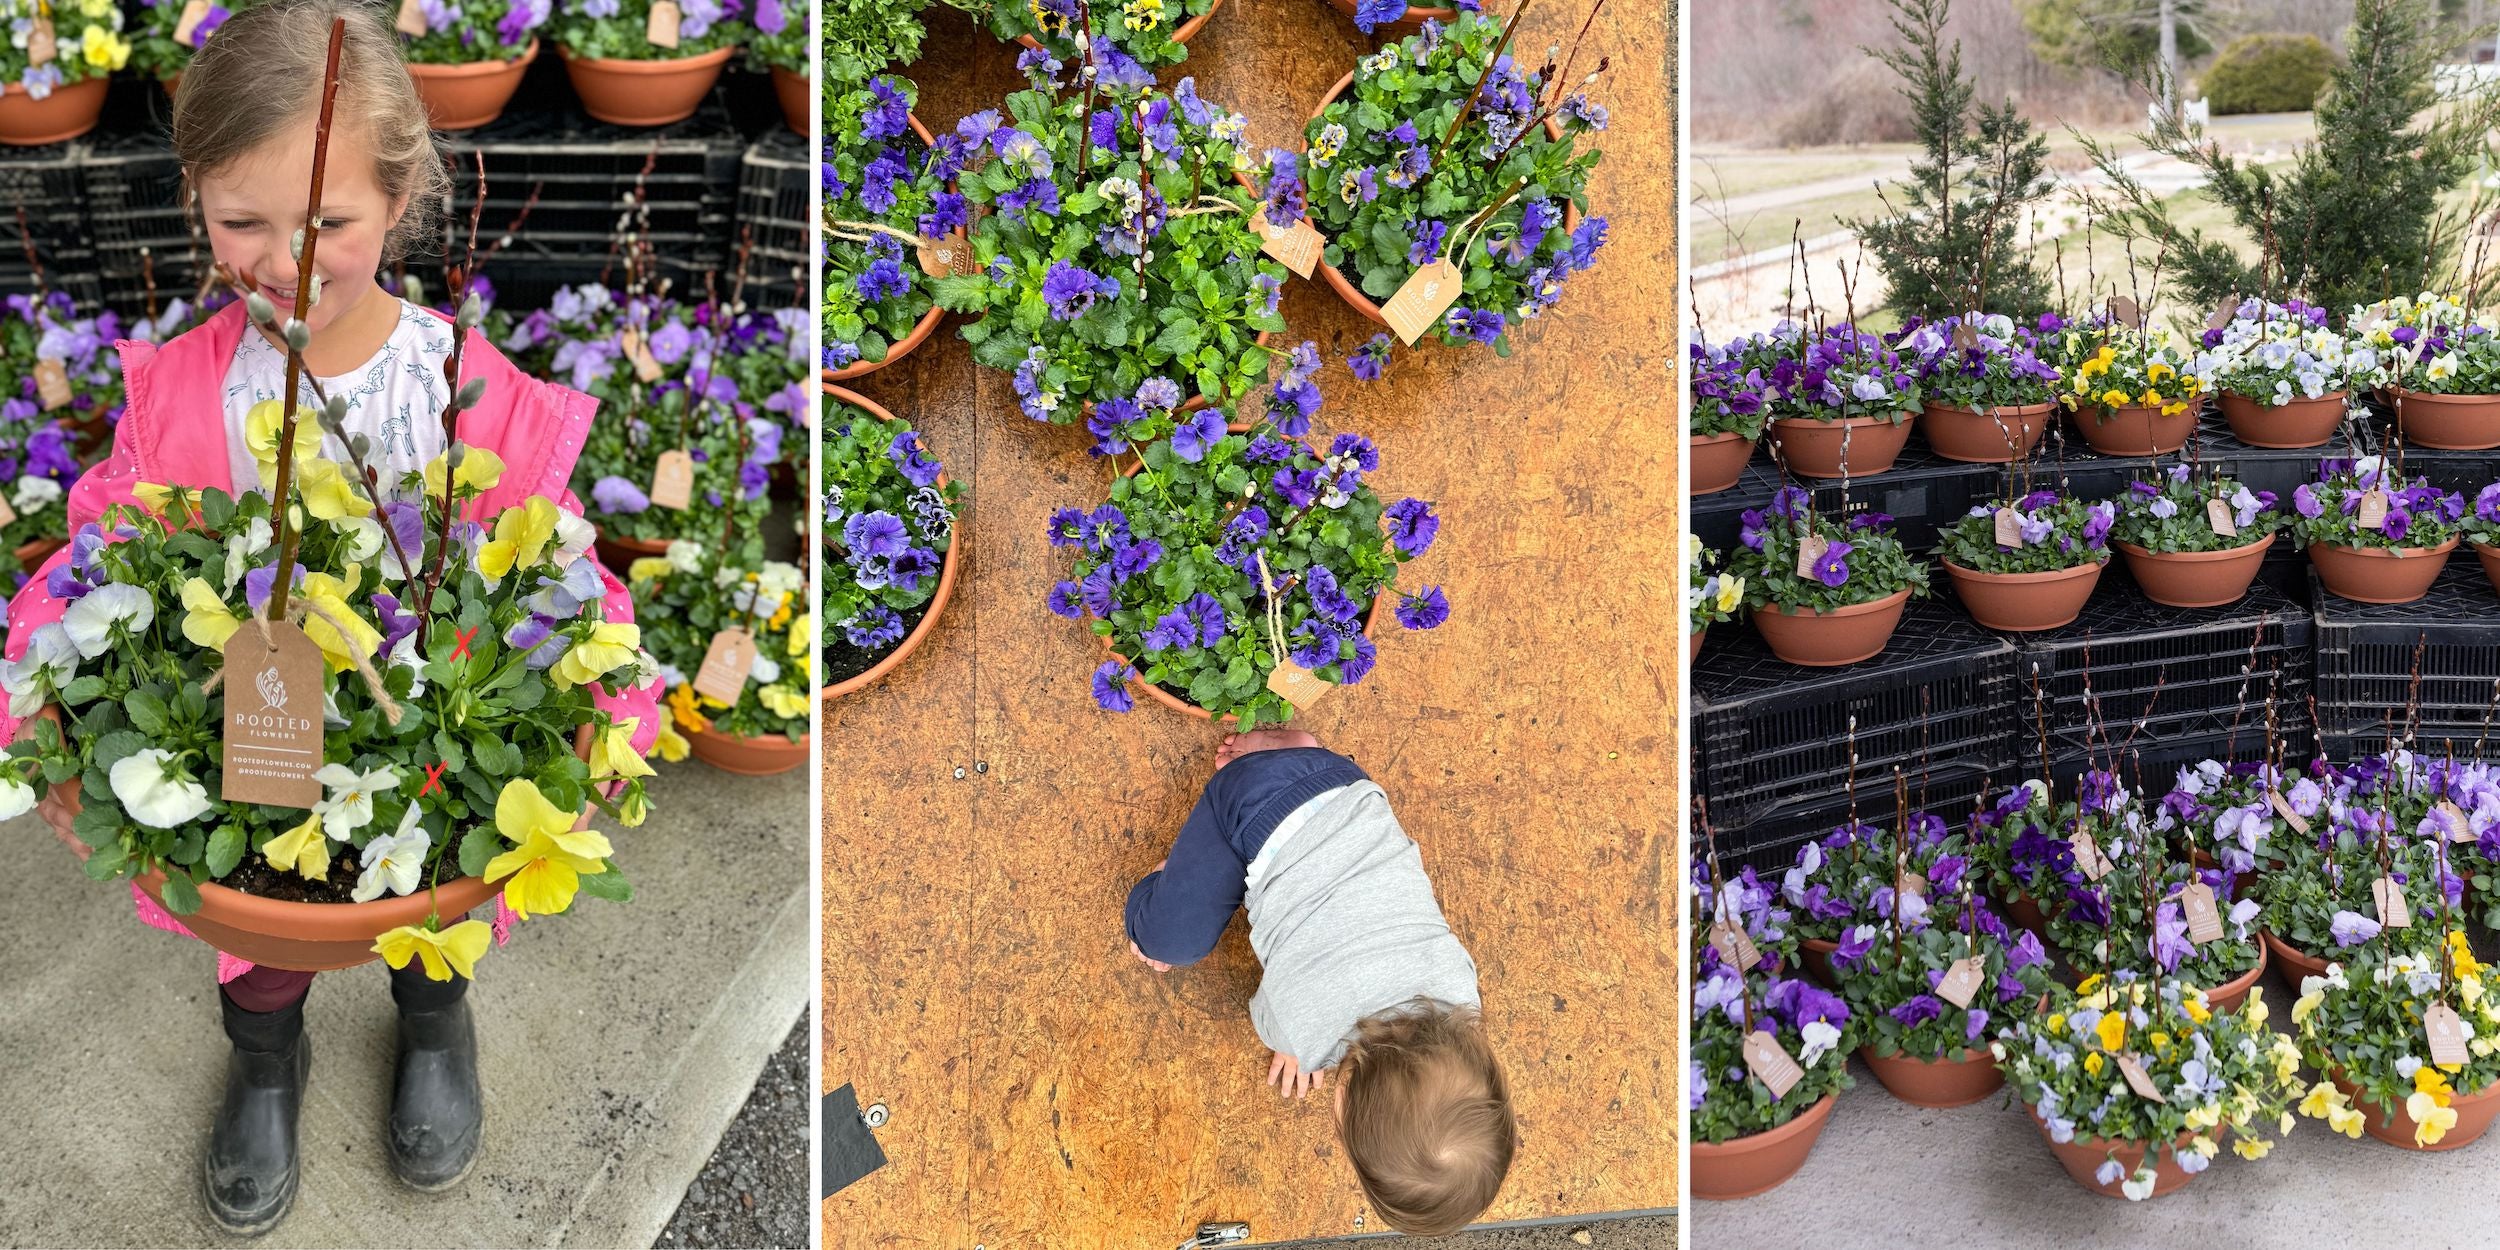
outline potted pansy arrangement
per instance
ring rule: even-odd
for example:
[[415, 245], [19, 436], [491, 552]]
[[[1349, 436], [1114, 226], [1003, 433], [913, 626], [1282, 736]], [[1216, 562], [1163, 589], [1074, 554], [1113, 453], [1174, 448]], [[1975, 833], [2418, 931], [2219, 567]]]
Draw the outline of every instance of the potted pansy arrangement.
[[2283, 520], [2273, 491], [2250, 491], [2244, 484], [2216, 473], [2198, 476], [2183, 462], [2133, 481], [2117, 501], [2118, 517], [2111, 534], [2143, 594], [2157, 603], [2188, 608], [2218, 607], [2239, 601], [2253, 582]]
[[1759, 359], [1762, 335], [1715, 345], [1697, 342], [1690, 347], [1688, 374], [1690, 389], [1687, 449], [1691, 495], [1700, 496], [1736, 486], [1765, 427], [1765, 383]]
[[768, 72], [787, 127], [803, 135], [809, 132], [810, 75], [817, 51], [809, 36], [809, 16], [814, 6], [802, 0], [754, 0], [751, 19], [754, 31], [746, 48], [749, 68]]
[[1688, 589], [1688, 610], [1691, 626], [1687, 660], [1698, 657], [1709, 625], [1733, 619], [1743, 605], [1744, 582], [1741, 577], [1716, 570], [1718, 555], [1705, 547], [1695, 546], [1690, 561], [1690, 583]]
[[1025, 48], [1021, 60], [1072, 63], [1081, 59], [1081, 47], [1098, 49], [1107, 70], [1121, 74], [1143, 73], [1187, 59], [1187, 44], [1222, 6], [1224, 0], [953, 0], [972, 11], [997, 37], [1016, 41]]
[[1728, 571], [1744, 579], [1752, 621], [1776, 656], [1792, 664], [1825, 667], [1859, 662], [1880, 653], [1899, 623], [1909, 596], [1926, 593], [1928, 573], [1891, 531], [1889, 515], [1865, 512], [1843, 523], [1816, 513], [1807, 491], [1783, 485], [1765, 510], [1748, 510], [1741, 515], [1740, 550], [1729, 554]]
[[165, 326], [144, 319], [126, 326], [117, 314], [107, 309], [91, 317], [79, 317], [70, 296], [57, 290], [42, 296], [9, 295], [0, 304], [0, 375], [16, 378], [6, 419], [21, 424], [33, 414], [62, 419], [77, 448], [92, 458], [119, 420], [124, 404], [124, 385], [116, 343], [123, 337], [154, 342], [165, 336]]
[[1907, 360], [1880, 337], [1845, 323], [1811, 334], [1800, 324], [1784, 320], [1770, 334], [1782, 347], [1773, 349], [1767, 402], [1770, 438], [1791, 471], [1811, 478], [1866, 477], [1890, 469], [1904, 446], [1922, 400], [1913, 360]]
[[1984, 627], [2009, 631], [2037, 631], [2065, 625], [2078, 617], [2110, 556], [2108, 541], [2115, 518], [2115, 506], [2106, 500], [2089, 504], [2043, 489], [1972, 506], [1966, 515], [1942, 532], [1937, 554], [1966, 610]]
[[[134, 48], [123, 34], [124, 14], [118, 0], [78, 0], [56, 5], [44, 0], [0, 0], [0, 21], [11, 29], [13, 38], [0, 43], [0, 145], [32, 146], [64, 141], [93, 129], [101, 112], [110, 75], [124, 68]], [[38, 22], [47, 22], [53, 31], [54, 55], [39, 64], [33, 62], [30, 32]]]
[[1787, 912], [1750, 871], [1713, 889], [1706, 865], [1695, 863], [1698, 891], [1689, 913], [1696, 918], [1688, 1090], [1693, 1195], [1707, 1200], [1732, 1200], [1766, 1192], [1796, 1174], [1827, 1123], [1839, 1092], [1851, 1086], [1846, 1059], [1852, 1021], [1849, 1006], [1836, 995], [1802, 976], [1788, 962]]
[[1559, 300], [1570, 275], [1590, 269], [1608, 231], [1604, 217], [1585, 217], [1588, 179], [1602, 153], [1582, 144], [1607, 126], [1608, 111], [1588, 95], [1608, 63], [1599, 57], [1592, 73], [1579, 73], [1577, 39], [1554, 70], [1509, 55], [1511, 20], [1466, 11], [1366, 57], [1333, 87], [1306, 125], [1301, 155], [1270, 152], [1266, 185], [1269, 223], [1290, 230], [1306, 218], [1327, 242], [1319, 258], [1322, 278], [1357, 310], [1412, 344], [1428, 330], [1448, 345], [1491, 345], [1497, 355], [1510, 354], [1510, 330], [1541, 315]]
[[2138, 968], [2122, 967], [2111, 973], [2093, 973], [2072, 989], [2053, 984], [2039, 1013], [2018, 1016], [1990, 1045], [2012, 1092], [2072, 1179], [2093, 1192], [2139, 1201], [2173, 1191], [2207, 1169], [2227, 1138], [2233, 1152], [2248, 1160], [2262, 1158], [2290, 1123], [2290, 1105], [2300, 1092], [2298, 1046], [2266, 1025], [2270, 1014], [2259, 988], [2236, 1014], [2212, 1009], [2202, 990], [2174, 977], [2149, 978]]
[[1245, 120], [1198, 98], [1188, 78], [1167, 94], [1151, 89], [1151, 81], [1081, 73], [1077, 89], [1057, 95], [1058, 80], [1036, 68], [1036, 88], [1010, 95], [1005, 116], [989, 111], [960, 123], [956, 135], [970, 154], [960, 177], [966, 198], [990, 207], [971, 233], [979, 274], [936, 279], [937, 302], [951, 310], [982, 315], [960, 328], [978, 363], [1010, 372], [1020, 408], [1034, 420], [1065, 425], [1083, 418], [1100, 443], [1118, 416], [1097, 411], [1111, 401], [1137, 405], [1168, 392], [1186, 396], [1174, 404], [1228, 406], [1267, 375], [1270, 355], [1259, 339], [1284, 327], [1276, 306], [1287, 269], [1264, 256], [1248, 220], [1256, 201], [1232, 179]]
[[2300, 1111], [2357, 1140], [2364, 1133], [2402, 1149], [2451, 1151], [2479, 1139], [2500, 1113], [2500, 997], [2485, 991], [2485, 966], [2477, 960], [2461, 924], [2449, 909], [2418, 917], [2415, 926], [2390, 930], [2304, 980], [2292, 1010], [2304, 1061], [2323, 1075], [2300, 1100]]
[[2056, 314], [2043, 314], [2033, 326], [2020, 325], [2008, 316], [1971, 313], [1912, 325], [1896, 338], [1896, 346], [1915, 358], [1923, 406], [1922, 428], [1932, 449], [1945, 459], [1975, 463], [2007, 463], [2026, 457], [2042, 438], [2055, 408], [2058, 372], [2037, 353], [2037, 335], [2063, 327]]
[[2059, 369], [2062, 385], [2059, 400], [2072, 414], [2090, 448], [2107, 456], [2148, 456], [2174, 452], [2184, 446], [2196, 423], [2196, 409], [2209, 384], [2196, 373], [2195, 344], [2158, 325], [2145, 327], [2102, 311], [2068, 324], [2048, 338], [2048, 356]]
[[404, 58], [434, 130], [461, 130], [485, 125], [501, 114], [539, 50], [538, 31], [550, 18], [552, 0], [419, 0], [415, 6], [401, 8], [396, 25]]
[[194, 17], [185, 0], [141, 0], [138, 8], [127, 15], [131, 32], [131, 51], [127, 61], [129, 68], [161, 82], [169, 94], [174, 91], [188, 62], [242, 2], [235, 5], [210, 4]]
[[[1827, 987], [1837, 987], [1829, 959], [1870, 891], [1890, 884], [1890, 837], [1882, 829], [1851, 818], [1820, 838], [1810, 838], [1799, 844], [1796, 859], [1781, 877], [1779, 901], [1788, 907], [1787, 931], [1799, 947], [1798, 958], [1806, 972]], [[1923, 812], [1912, 821], [1913, 841], [1918, 841], [1928, 817]], [[1881, 858], [1882, 865], [1869, 866], [1869, 857]]]
[[2251, 447], [2302, 448], [2326, 444], [2346, 417], [2353, 375], [2369, 376], [2378, 366], [2378, 350], [2328, 328], [2326, 310], [2294, 299], [2276, 303], [2252, 297], [2233, 306], [2229, 321], [2204, 331], [2203, 349], [2195, 368], [2217, 394], [2219, 407], [2237, 440]]
[[[2220, 868], [2237, 879], [2272, 870], [2284, 860], [2283, 839], [2291, 837], [2290, 826], [2273, 806], [2273, 795], [2282, 794], [2296, 816], [2305, 809], [2311, 817], [2317, 814], [2324, 793], [2313, 780], [2288, 774], [2273, 763], [2261, 760], [2232, 762], [2208, 758], [2178, 768], [2173, 786], [2159, 800], [2158, 828], [2178, 830], [2199, 866]], [[2246, 920], [2240, 909], [2256, 905], [2245, 897], [2233, 906], [2232, 924]]]
[[836, 381], [865, 374], [903, 357], [929, 338], [942, 316], [921, 261], [921, 240], [932, 240], [939, 249], [965, 245], [948, 237], [969, 225], [969, 205], [952, 181], [975, 148], [960, 132], [937, 144], [911, 113], [918, 89], [909, 79], [882, 73], [853, 86], [829, 85], [821, 176], [824, 198], [823, 366]]
[[2488, 580], [2500, 591], [2500, 481], [2485, 485], [2477, 492], [2472, 513], [2463, 519], [2460, 527], [2463, 535], [2474, 547]]
[[2453, 299], [2430, 291], [2413, 297], [2399, 296], [2352, 311], [2351, 335], [2374, 350], [2374, 367], [2354, 379], [2374, 387], [2380, 399], [2395, 410], [2398, 426], [2408, 444], [2439, 449], [2476, 450], [2500, 446], [2500, 341], [2490, 324]]
[[693, 114], [717, 79], [725, 63], [752, 31], [743, 19], [747, 0], [677, 0], [663, 8], [654, 0], [554, 0], [553, 34], [572, 84], [586, 111], [601, 121], [630, 126], [656, 126], [684, 120]]
[[958, 564], [955, 547], [962, 510], [962, 484], [951, 481], [913, 428], [865, 398], [839, 388], [828, 388], [825, 433], [819, 465], [824, 598], [821, 614], [824, 671], [822, 697], [829, 701], [874, 683], [899, 665], [933, 628], [953, 590]]
[[[2255, 986], [2267, 963], [2267, 950], [2255, 925], [2261, 907], [2252, 899], [2235, 896], [2239, 876], [2217, 868], [2201, 868], [2182, 860], [2151, 861], [2149, 852], [2160, 835], [2150, 830], [2127, 836], [2113, 822], [2091, 821], [2081, 827], [2098, 830], [2098, 846], [2114, 869], [2098, 879], [2072, 883], [2066, 905], [2047, 921], [2047, 938], [2076, 969], [2102, 971], [2120, 967], [2154, 968], [2162, 978], [2198, 987], [2214, 1011], [2235, 1010]], [[2200, 934], [2190, 899], [2200, 890], [2207, 902], [2214, 927]]]
[[2074, 865], [2070, 845], [2059, 833], [2058, 811], [2044, 781], [2032, 780], [2011, 787], [1992, 798], [1986, 798], [1973, 816], [1969, 847], [1973, 873], [1988, 896], [2002, 903], [2009, 920], [2036, 933], [2045, 930], [2046, 908], [2062, 906]]
[[2282, 789], [2290, 818], [2275, 812], [2281, 832], [2266, 843], [2269, 856], [2256, 891], [2263, 904], [2262, 921], [2270, 950], [2292, 975], [2318, 975], [2331, 962], [2380, 935], [2379, 878], [2395, 878], [2411, 917], [2434, 909], [2433, 882], [2451, 909], [2461, 904], [2462, 881], [2441, 861], [2440, 838], [2420, 836], [2432, 814], [2432, 802], [2421, 785], [2419, 761], [2402, 751], [2325, 769], [2322, 778], [2301, 778]]
[[2330, 459], [2322, 462], [2319, 480], [2296, 487], [2289, 525], [2296, 541], [2306, 549], [2326, 589], [2341, 597], [2367, 603], [2408, 603], [2425, 595], [2459, 541], [2465, 506], [2463, 495], [2438, 489], [2421, 476], [2400, 488], [2384, 457], [2373, 455], [2352, 460]]
[[1284, 721], [1331, 687], [1362, 682], [1379, 659], [1371, 634], [1385, 614], [1410, 632], [1435, 629], [1450, 617], [1450, 603], [1438, 585], [1402, 595], [1397, 586], [1399, 566], [1428, 552], [1441, 524], [1430, 502], [1409, 497], [1385, 505], [1365, 479], [1382, 467], [1378, 450], [1362, 435], [1339, 434], [1323, 452], [1303, 442], [1316, 406], [1317, 347], [1305, 343], [1271, 390], [1263, 420], [1233, 432], [1215, 411], [1181, 412], [1177, 387], [1150, 379], [1130, 414], [1125, 402], [1103, 405], [1123, 419], [1095, 450], [1109, 455], [1134, 448], [1135, 461], [1113, 480], [1107, 501], [1090, 511], [1062, 508], [1047, 523], [1049, 545], [1071, 549], [1075, 567], [1047, 593], [1051, 612], [1087, 621], [1112, 655], [1091, 674], [1095, 699], [1106, 711], [1129, 711], [1132, 685], [1167, 708], [1251, 726]]
[[0, 553], [8, 572], [31, 572], [67, 538], [66, 493], [84, 470], [72, 450], [75, 440], [64, 421], [41, 412], [35, 402], [20, 398], [0, 399], [0, 501], [5, 501], [7, 520], [0, 527]]
[[[629, 570], [634, 598], [644, 621], [644, 646], [657, 661], [673, 732], [663, 732], [658, 745], [663, 757], [680, 758], [688, 751], [702, 762], [738, 775], [767, 776], [793, 769], [811, 757], [809, 712], [814, 703], [808, 668], [813, 635], [804, 572], [789, 564], [766, 559], [753, 571], [739, 567], [702, 544], [680, 539], [665, 556], [637, 559]], [[718, 638], [725, 630], [739, 630], [747, 640], [745, 673], [730, 672], [719, 684], [708, 683], [705, 668]]]

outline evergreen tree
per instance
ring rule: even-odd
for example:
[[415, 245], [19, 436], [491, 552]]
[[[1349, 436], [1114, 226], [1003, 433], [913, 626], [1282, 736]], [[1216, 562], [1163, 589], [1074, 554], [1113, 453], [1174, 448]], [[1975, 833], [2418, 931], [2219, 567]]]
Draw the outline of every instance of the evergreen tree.
[[1993, 310], [2027, 312], [2047, 306], [2049, 284], [2036, 263], [2020, 249], [2018, 238], [2027, 207], [2044, 198], [2052, 184], [2046, 175], [2047, 145], [2010, 103], [1973, 108], [1974, 87], [1963, 74], [1959, 41], [1947, 47], [1943, 36], [1950, 0], [1892, 0], [1892, 24], [1905, 46], [1869, 52], [1901, 77], [1900, 93], [1909, 101], [1923, 156], [1912, 165], [1898, 205], [1887, 192], [1883, 217], [1842, 222], [1872, 250], [1887, 284], [1886, 305], [1906, 315], [1933, 317], [1968, 311], [1984, 277], [1983, 303]]
[[[2304, 146], [2286, 173], [2236, 159], [2176, 118], [2164, 118], [2137, 139], [2151, 150], [2189, 164], [2206, 175], [2205, 193], [2231, 213], [2231, 234], [2220, 238], [2176, 225], [2167, 206], [2122, 168], [2117, 151], [2086, 138], [2085, 145], [2108, 186], [2087, 196], [2102, 224], [2123, 238], [2158, 246], [2173, 287], [2202, 308], [2234, 294], [2297, 295], [2339, 312], [2378, 300], [2383, 289], [2405, 292], [2435, 288], [2452, 273], [2464, 222], [2441, 211], [2436, 200], [2474, 170], [2487, 133], [2500, 121], [2500, 92], [2479, 88], [2441, 100], [2434, 75], [2446, 52], [2460, 44], [2459, 31], [2441, 24], [2438, 0], [2356, 0], [2345, 60], [2332, 74], [2316, 108], [2317, 141]], [[2260, 264], [2241, 260], [2242, 250], [2260, 253]]]

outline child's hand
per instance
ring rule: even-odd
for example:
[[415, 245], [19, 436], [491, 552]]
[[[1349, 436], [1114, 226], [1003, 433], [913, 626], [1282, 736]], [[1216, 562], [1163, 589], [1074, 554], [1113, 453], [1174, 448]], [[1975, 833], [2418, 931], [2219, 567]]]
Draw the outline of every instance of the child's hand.
[[1278, 1088], [1281, 1095], [1298, 1099], [1323, 1087], [1326, 1070], [1304, 1073], [1299, 1068], [1296, 1059], [1282, 1052], [1273, 1052], [1267, 1083]]
[[1159, 973], [1169, 973], [1172, 969], [1172, 965], [1151, 958], [1143, 953], [1133, 939], [1130, 944], [1131, 952], [1140, 960]]

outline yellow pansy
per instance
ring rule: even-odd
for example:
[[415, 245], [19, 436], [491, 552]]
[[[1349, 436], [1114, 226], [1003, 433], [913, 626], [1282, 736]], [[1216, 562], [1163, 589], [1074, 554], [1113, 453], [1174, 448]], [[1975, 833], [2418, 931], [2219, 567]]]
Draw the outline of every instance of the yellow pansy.
[[646, 777], [656, 775], [643, 755], [632, 747], [632, 737], [639, 727], [639, 717], [625, 719], [604, 732], [594, 736], [588, 761], [591, 776], [595, 779]]
[[141, 482], [134, 484], [131, 489], [135, 499], [150, 511], [167, 518], [178, 526], [185, 524], [197, 511], [192, 501], [199, 495], [197, 491], [184, 487]]
[[579, 876], [606, 872], [605, 858], [613, 852], [609, 841], [597, 831], [573, 828], [578, 815], [555, 808], [531, 780], [518, 778], [508, 781], [497, 799], [496, 829], [518, 845], [490, 861], [483, 875], [489, 881], [502, 880], [504, 901], [524, 920], [535, 914], [557, 914], [567, 909], [577, 890]]
[[2066, 1017], [2063, 1013], [2054, 1013], [2044, 1022], [2048, 1033], [2053, 1036], [2064, 1033]]
[[640, 582], [666, 576], [674, 568], [665, 556], [649, 556], [635, 559], [627, 567], [627, 578], [629, 582]]
[[276, 836], [262, 846], [262, 853], [274, 867], [290, 870], [309, 880], [324, 881], [330, 864], [326, 835], [322, 832], [322, 816], [316, 812], [295, 828]]
[[2457, 1123], [2458, 1113], [2431, 1094], [2417, 1092], [2407, 1097], [2406, 1112], [2415, 1122], [2415, 1140], [2417, 1145], [2428, 1146], [2437, 1144]]
[[2084, 1066], [2088, 1074], [2098, 1078], [2105, 1071], [2106, 1062], [2101, 1053], [2096, 1051], [2086, 1053], [2084, 1061]]
[[2161, 1031], [2156, 1031], [2150, 1034], [2151, 1043], [2157, 1052], [2166, 1051], [2171, 1041], [2169, 1034]]
[[2261, 1159], [2271, 1151], [2273, 1143], [2263, 1138], [2235, 1137], [2232, 1143], [2234, 1153], [2245, 1159], [2254, 1160]]
[[2201, 996], [2187, 995], [2182, 998], [2181, 1007], [2194, 1023], [2201, 1025], [2207, 1023], [2211, 1016], [2211, 1011], [2201, 1000]]
[[473, 978], [476, 961], [487, 951], [491, 941], [491, 927], [482, 920], [465, 920], [440, 933], [411, 924], [381, 933], [372, 947], [392, 969], [404, 969], [413, 957], [420, 960], [427, 979], [447, 982], [455, 971], [464, 978]]
[[2176, 370], [2170, 365], [2157, 361], [2147, 363], [2146, 372], [2146, 378], [2149, 383], [2157, 384], [2168, 378], [2177, 377]]
[[2106, 979], [2105, 974], [2096, 973], [2084, 978], [2076, 987], [2076, 994], [2087, 996], [2096, 993], [2101, 987]]
[[690, 685], [679, 685], [671, 689], [666, 699], [677, 725], [688, 732], [701, 732], [710, 729], [710, 722], [698, 711], [697, 698]]
[[[2253, 987], [2240, 1012], [2241, 1017], [2253, 1026], [2263, 1026], [2268, 1019], [2270, 1010], [2265, 1000], [2263, 987]], [[2202, 1023], [2209, 1017], [2209, 1013], [2198, 1011], [2192, 1013], [2198, 1022]], [[2204, 995], [2200, 993], [2195, 996], [2199, 1007], [2203, 1007]]]
[[2111, 1011], [2103, 1016], [2096, 1027], [2096, 1034], [2103, 1049], [2111, 1053], [2118, 1053], [2123, 1049], [2127, 1034], [2127, 1021], [2125, 1015], [2117, 1011]]
[[[481, 492], [492, 489], [498, 484], [506, 466], [496, 452], [480, 447], [469, 447], [465, 451], [456, 479], [458, 486]], [[447, 454], [436, 456], [424, 469], [425, 492], [433, 498], [443, 495]]]
[[478, 571], [489, 579], [500, 579], [518, 568], [531, 568], [540, 561], [555, 533], [557, 514], [555, 506], [543, 496], [533, 496], [523, 504], [506, 510], [496, 519], [492, 538], [478, 549], [476, 560]]
[[2453, 1091], [2440, 1071], [2431, 1064], [2424, 1064], [2415, 1069], [2414, 1078], [2415, 1092], [2431, 1096], [2440, 1106], [2448, 1105], [2453, 1099]]
[[336, 463], [327, 460], [311, 459], [299, 462], [294, 482], [305, 510], [318, 520], [333, 521], [348, 517], [364, 517], [372, 514], [375, 506], [359, 492], [356, 485]]
[[677, 731], [670, 718], [665, 717], [660, 721], [658, 734], [655, 744], [655, 750], [663, 760], [670, 762], [682, 762], [690, 753], [690, 742]]
[[2328, 1112], [2325, 1118], [2331, 1130], [2356, 1140], [2362, 1136], [2366, 1126], [2366, 1116], [2356, 1108], [2347, 1105], [2338, 1107]]
[[808, 703], [807, 698], [783, 685], [776, 684], [758, 689], [758, 696], [765, 708], [777, 716], [791, 718], [804, 716]]
[[2302, 995], [2295, 1002], [2292, 1009], [2292, 1019], [2296, 1024], [2303, 1023], [2322, 1003], [2325, 992], [2323, 988]]
[[[283, 430], [283, 405], [277, 400], [263, 400], [248, 409], [246, 420], [246, 443], [255, 461], [263, 491], [275, 490], [278, 457], [278, 440]], [[299, 413], [294, 435], [294, 458], [298, 463], [318, 456], [321, 434], [316, 421], [308, 414]]]
[[2299, 1105], [2299, 1113], [2315, 1118], [2327, 1118], [2332, 1111], [2346, 1104], [2339, 1090], [2330, 1082], [2322, 1080], [2311, 1086]]
[[2184, 1118], [2186, 1128], [2199, 1131], [2213, 1128], [2221, 1122], [2221, 1107], [2217, 1104], [2209, 1103], [2187, 1109]]
[[810, 612], [799, 617], [787, 639], [786, 654], [791, 657], [802, 657], [807, 653], [809, 642], [816, 634], [814, 626], [814, 613]]
[[181, 588], [181, 601], [186, 611], [182, 626], [184, 636], [197, 646], [222, 652], [225, 643], [247, 618], [249, 612], [239, 615], [224, 602], [207, 581], [198, 577], [186, 579]]
[[2126, 391], [2115, 388], [2111, 388], [2103, 393], [2099, 398], [2102, 405], [2108, 407], [2115, 408], [2127, 406], [2130, 401]]
[[128, 60], [131, 50], [131, 44], [102, 26], [91, 25], [85, 28], [82, 41], [82, 53], [88, 65], [95, 68], [116, 71], [122, 69]]
[[307, 637], [322, 649], [333, 671], [342, 672], [354, 666], [357, 658], [371, 659], [380, 648], [381, 633], [357, 613], [350, 603], [361, 579], [359, 567], [350, 564], [344, 579], [325, 573], [307, 573], [295, 597], [322, 610], [308, 614], [303, 624]]
[[2476, 960], [2463, 930], [2450, 930], [2447, 939], [2452, 970], [2457, 977], [2477, 976], [2483, 966]]
[[608, 672], [633, 663], [639, 646], [639, 626], [631, 623], [602, 622], [593, 628], [588, 638], [576, 642], [549, 670], [559, 687], [565, 689], [593, 682]]
[[1745, 587], [1744, 579], [1740, 577], [1722, 577], [1716, 608], [1720, 613], [1731, 613], [1742, 600]]

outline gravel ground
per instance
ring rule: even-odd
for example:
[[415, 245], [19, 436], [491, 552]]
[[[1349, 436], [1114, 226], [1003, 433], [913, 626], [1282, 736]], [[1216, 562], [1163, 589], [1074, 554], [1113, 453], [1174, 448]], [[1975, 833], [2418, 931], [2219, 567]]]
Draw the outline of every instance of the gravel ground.
[[654, 1247], [806, 1249], [814, 1219], [809, 1194], [809, 1041], [813, 1013], [803, 1016], [762, 1072], [744, 1107], [725, 1131], [709, 1162], [693, 1181]]
[[[1613, 1219], [1595, 1218], [1525, 1227], [1486, 1229], [1439, 1238], [1394, 1238], [1394, 1245], [1420, 1250], [1570, 1250], [1575, 1247], [1589, 1247], [1593, 1250], [1675, 1250], [1679, 1245], [1676, 1216], [1670, 1214]], [[1373, 1242], [1392, 1242], [1392, 1237], [1366, 1236], [1258, 1245], [1257, 1250], [1321, 1250]]]

